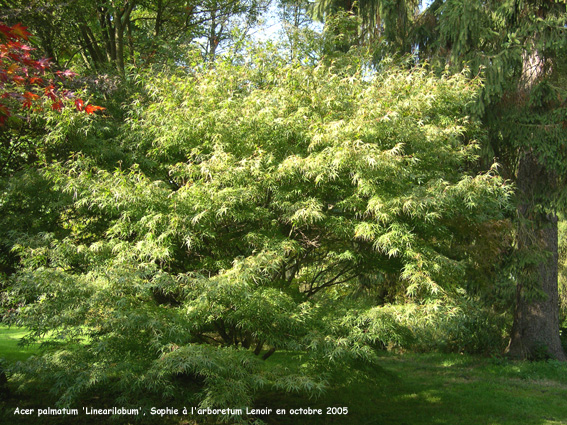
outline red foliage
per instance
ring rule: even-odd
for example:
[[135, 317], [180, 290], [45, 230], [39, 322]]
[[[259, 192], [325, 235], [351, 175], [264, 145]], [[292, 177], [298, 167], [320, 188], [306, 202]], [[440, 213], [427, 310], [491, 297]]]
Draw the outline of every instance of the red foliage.
[[88, 114], [92, 114], [98, 110], [103, 110], [106, 108], [102, 108], [104, 107], [88, 104], [90, 105], [86, 105], [85, 110], [86, 113]]
[[0, 30], [8, 36], [12, 35], [13, 39], [21, 39], [28, 40], [31, 35], [27, 30], [27, 29], [28, 28], [23, 26], [19, 23], [9, 28], [9, 32], [6, 32], [1, 29]]
[[79, 111], [83, 111], [84, 107], [84, 102], [80, 99], [76, 99], [74, 103], [75, 103], [76, 109]]
[[21, 42], [26, 41], [32, 36], [23, 25], [17, 24], [11, 27], [0, 23], [0, 100], [0, 126], [4, 125], [8, 118], [13, 115], [16, 109], [31, 109], [34, 105], [40, 110], [47, 99], [51, 100], [51, 109], [59, 111], [65, 106], [65, 101], [73, 101], [77, 110], [92, 114], [96, 111], [104, 110], [103, 106], [85, 105], [82, 99], [75, 97], [72, 92], [58, 89], [62, 82], [74, 78], [77, 74], [69, 70], [51, 72], [51, 64], [49, 59], [44, 58], [36, 60], [30, 55], [33, 48]]

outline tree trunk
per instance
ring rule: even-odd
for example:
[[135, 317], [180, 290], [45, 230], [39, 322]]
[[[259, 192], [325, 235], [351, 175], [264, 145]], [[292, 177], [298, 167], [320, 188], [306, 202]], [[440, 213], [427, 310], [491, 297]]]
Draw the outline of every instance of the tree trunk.
[[124, 28], [123, 23], [121, 19], [121, 14], [116, 14], [119, 16], [115, 16], [115, 34], [114, 38], [116, 45], [115, 49], [116, 53], [116, 66], [118, 71], [122, 76], [124, 73]]
[[110, 11], [106, 10], [105, 13], [105, 17], [106, 23], [105, 23], [107, 34], [108, 40], [108, 49], [107, 54], [110, 58], [109, 62], [114, 63], [116, 60], [116, 51], [115, 28], [115, 23], [113, 23], [114, 17], [112, 17]]
[[211, 11], [211, 25], [209, 33], [208, 47], [208, 51], [206, 55], [208, 60], [213, 63], [215, 57], [216, 49], [218, 45], [219, 40], [216, 31], [217, 24], [216, 21], [216, 10]]
[[162, 0], [158, 0], [157, 3], [157, 13], [156, 17], [154, 30], [154, 34], [156, 38], [160, 36], [161, 34], [162, 19], [163, 13], [163, 2]]
[[511, 357], [521, 359], [539, 359], [552, 358], [563, 361], [567, 360], [562, 348], [559, 334], [558, 275], [558, 239], [557, 216], [553, 213], [547, 213], [540, 211], [538, 199], [544, 196], [545, 189], [553, 185], [553, 178], [537, 160], [531, 152], [527, 152], [520, 159], [517, 178], [517, 187], [519, 200], [518, 209], [518, 249], [521, 259], [521, 271], [518, 277], [513, 327], [507, 353]]
[[130, 16], [136, 2], [132, 1], [126, 4], [122, 9], [115, 9], [113, 18], [114, 20], [114, 35], [113, 39], [115, 44], [115, 57], [117, 70], [122, 75], [124, 75], [125, 69], [125, 63], [124, 58], [125, 54], [124, 49], [124, 34], [130, 20]]
[[105, 58], [103, 54], [98, 47], [96, 39], [94, 35], [89, 27], [85, 21], [79, 22], [79, 27], [82, 37], [84, 41], [84, 48], [88, 51], [92, 61], [93, 65], [93, 69], [100, 69], [100, 66], [105, 62]]

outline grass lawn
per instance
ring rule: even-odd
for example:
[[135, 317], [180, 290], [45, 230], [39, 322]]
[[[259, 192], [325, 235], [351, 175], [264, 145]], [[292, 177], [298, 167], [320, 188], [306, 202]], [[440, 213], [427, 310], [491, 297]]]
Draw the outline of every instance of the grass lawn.
[[3, 359], [8, 362], [12, 362], [26, 359], [32, 355], [39, 352], [39, 345], [27, 346], [23, 346], [19, 345], [20, 339], [26, 335], [26, 330], [19, 328], [3, 326], [0, 326], [0, 359]]
[[[381, 359], [381, 367], [365, 371], [349, 370], [332, 379], [330, 389], [318, 399], [310, 399], [300, 395], [289, 395], [267, 391], [260, 394], [254, 408], [273, 408], [271, 415], [257, 416], [269, 425], [327, 424], [368, 425], [372, 424], [397, 425], [550, 425], [567, 424], [567, 365], [556, 362], [512, 362], [502, 359], [491, 359], [465, 355], [441, 354], [407, 354], [401, 355], [385, 354]], [[69, 422], [62, 419], [14, 418], [13, 411], [16, 406], [53, 406], [43, 401], [40, 392], [19, 394], [14, 393], [0, 404], [5, 412], [0, 422], [8, 424], [105, 424], [126, 423], [100, 418], [76, 417]], [[38, 347], [19, 347], [16, 341], [26, 333], [19, 329], [0, 327], [0, 357], [9, 362], [21, 360], [39, 351]], [[276, 353], [268, 361], [283, 365], [290, 365], [297, 361], [293, 353]], [[193, 421], [199, 417], [176, 418], [164, 417], [159, 423], [186, 425], [204, 423]], [[322, 409], [322, 415], [291, 415], [290, 410], [300, 408]], [[348, 414], [339, 414], [342, 409], [336, 409], [326, 414], [328, 408], [347, 408]], [[286, 414], [276, 414], [275, 409], [286, 409]], [[162, 406], [156, 403], [157, 408], [167, 407], [167, 402]]]
[[461, 355], [433, 354], [384, 355], [381, 360], [382, 370], [359, 372], [352, 371], [333, 384], [332, 389], [318, 400], [268, 394], [262, 397], [256, 407], [269, 406], [291, 409], [302, 407], [320, 408], [325, 412], [328, 407], [348, 407], [348, 415], [296, 416], [286, 415], [261, 417], [270, 424], [287, 425], [297, 424], [420, 425], [436, 424], [459, 425], [548, 425], [567, 424], [567, 365], [556, 362], [512, 362]]

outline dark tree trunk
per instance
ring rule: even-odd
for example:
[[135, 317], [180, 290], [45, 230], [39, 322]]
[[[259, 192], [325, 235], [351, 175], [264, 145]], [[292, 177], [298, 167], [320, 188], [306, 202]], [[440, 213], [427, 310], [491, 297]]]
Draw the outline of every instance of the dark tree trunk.
[[217, 36], [216, 27], [217, 29], [216, 16], [216, 10], [211, 11], [211, 25], [209, 33], [208, 47], [207, 58], [210, 62], [214, 62], [217, 46], [218, 46], [220, 33]]
[[102, 36], [104, 43], [106, 54], [107, 62], [112, 62], [112, 56], [111, 51], [112, 49], [111, 32], [112, 31], [109, 27], [108, 12], [105, 7], [99, 6], [97, 9], [98, 17], [100, 26], [102, 30]]
[[517, 187], [519, 200], [518, 209], [518, 250], [521, 260], [521, 271], [518, 277], [514, 321], [509, 345], [506, 351], [510, 357], [521, 359], [534, 359], [553, 358], [563, 361], [567, 360], [561, 345], [559, 334], [558, 301], [558, 239], [557, 216], [553, 213], [543, 212], [537, 207], [546, 190], [553, 186], [553, 178], [538, 162], [532, 153], [524, 153], [520, 161], [517, 178]]
[[162, 21], [164, 7], [163, 9], [163, 2], [162, 0], [158, 0], [157, 3], [157, 12], [154, 30], [154, 34], [156, 38], [160, 36], [161, 34]]
[[84, 44], [84, 49], [88, 51], [92, 61], [93, 69], [99, 69], [101, 65], [105, 62], [105, 58], [103, 54], [98, 47], [96, 39], [94, 35], [88, 26], [86, 22], [82, 21], [84, 22], [79, 23], [79, 28]]
[[268, 350], [262, 357], [263, 360], [267, 360], [276, 350], [277, 349], [273, 347]]

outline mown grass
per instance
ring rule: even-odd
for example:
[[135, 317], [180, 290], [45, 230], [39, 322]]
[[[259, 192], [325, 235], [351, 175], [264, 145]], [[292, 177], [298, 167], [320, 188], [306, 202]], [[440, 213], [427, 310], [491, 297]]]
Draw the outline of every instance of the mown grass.
[[325, 409], [329, 407], [348, 407], [348, 416], [330, 415], [305, 417], [279, 416], [262, 417], [267, 423], [276, 425], [309, 424], [406, 425], [453, 424], [466, 425], [548, 425], [567, 424], [567, 365], [556, 362], [513, 362], [462, 355], [432, 354], [405, 354], [401, 355], [386, 355], [381, 358], [381, 367], [373, 371], [350, 371], [337, 378], [330, 391], [318, 400], [311, 400], [298, 397], [282, 397], [278, 394], [266, 394], [259, 400], [258, 407], [263, 405], [287, 408], [308, 407]]
[[20, 340], [26, 335], [27, 331], [21, 328], [9, 327], [2, 325], [0, 327], [0, 359], [3, 359], [7, 362], [23, 361], [32, 355], [39, 353], [39, 344], [29, 345], [25, 346], [20, 344]]
[[[557, 362], [514, 362], [501, 358], [489, 358], [452, 354], [384, 354], [380, 360], [380, 367], [362, 370], [354, 368], [338, 373], [330, 379], [330, 389], [318, 399], [266, 390], [259, 395], [255, 408], [271, 407], [274, 411], [270, 415], [257, 417], [270, 425], [326, 424], [383, 425], [567, 425], [567, 365]], [[19, 329], [0, 327], [0, 357], [10, 362], [22, 360], [39, 351], [38, 347], [21, 347], [16, 342], [26, 333]], [[29, 394], [15, 394], [2, 402], [2, 407], [9, 413], [19, 404], [48, 406], [42, 394], [46, 389]], [[267, 361], [283, 366], [295, 366], [299, 360], [293, 353], [276, 353]], [[289, 415], [290, 409], [306, 408], [323, 409], [323, 415]], [[73, 418], [75, 424], [95, 424], [117, 423], [109, 419]], [[168, 417], [162, 423], [196, 424], [195, 417], [182, 419]], [[333, 407], [348, 407], [348, 415], [326, 415], [326, 410]], [[45, 419], [40, 422], [47, 425], [65, 423], [63, 418]], [[7, 415], [15, 423], [41, 423], [33, 420], [24, 422]], [[277, 415], [274, 409], [286, 409], [287, 415]], [[101, 393], [96, 397], [106, 397]]]

